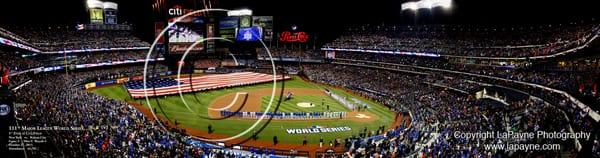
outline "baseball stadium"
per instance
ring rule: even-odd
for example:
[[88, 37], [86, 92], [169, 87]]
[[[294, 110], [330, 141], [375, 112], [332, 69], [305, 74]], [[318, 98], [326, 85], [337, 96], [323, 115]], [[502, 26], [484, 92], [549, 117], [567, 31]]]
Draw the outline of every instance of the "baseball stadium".
[[78, 0], [74, 1], [24, 1], [0, 2], [0, 68], [0, 154], [10, 158], [94, 157], [191, 158], [421, 158], [472, 157], [481, 158], [534, 157], [589, 158], [600, 157], [600, 39], [600, 16], [594, 3], [578, 1], [535, 2], [512, 0], [384, 0], [375, 2], [351, 1], [167, 0]]

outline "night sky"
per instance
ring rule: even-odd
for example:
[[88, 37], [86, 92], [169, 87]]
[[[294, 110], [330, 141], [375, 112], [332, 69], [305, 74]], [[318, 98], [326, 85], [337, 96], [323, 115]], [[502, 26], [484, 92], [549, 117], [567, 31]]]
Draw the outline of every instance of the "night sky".
[[[452, 11], [444, 11], [439, 9], [431, 11], [422, 10], [417, 13], [400, 11], [400, 4], [409, 0], [381, 0], [359, 1], [319, 0], [219, 0], [216, 8], [234, 9], [243, 8], [253, 9], [255, 15], [271, 15], [275, 16], [274, 22], [276, 29], [286, 29], [293, 24], [310, 33], [316, 34], [326, 39], [335, 37], [343, 27], [349, 24], [382, 24], [380, 23], [409, 25], [416, 24], [469, 24], [473, 23], [492, 24], [517, 24], [569, 22], [594, 18], [599, 19], [600, 10], [593, 0], [586, 1], [580, 0], [559, 1], [541, 0], [454, 0], [454, 5]], [[87, 23], [88, 17], [84, 0], [26, 1], [22, 0], [3, 2], [0, 8], [0, 25], [36, 25], [59, 24], [75, 25], [77, 23]], [[154, 0], [106, 0], [119, 3], [119, 22], [122, 23], [126, 21], [134, 26], [136, 34], [147, 40], [152, 39], [153, 21], [152, 4]]]

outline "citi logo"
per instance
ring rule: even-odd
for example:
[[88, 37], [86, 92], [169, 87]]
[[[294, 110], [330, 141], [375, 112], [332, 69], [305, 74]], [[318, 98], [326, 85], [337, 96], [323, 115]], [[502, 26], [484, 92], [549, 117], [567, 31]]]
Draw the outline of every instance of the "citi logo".
[[[179, 5], [176, 5], [172, 8], [168, 9], [168, 14], [172, 16], [179, 16], [192, 12], [196, 11], [192, 9], [186, 9]], [[198, 13], [193, 14], [193, 16], [202, 16], [202, 13], [200, 12]]]
[[175, 8], [171, 8], [168, 10], [168, 14], [171, 15], [180, 16], [178, 15], [183, 15], [183, 9], [179, 7], [176, 6]]

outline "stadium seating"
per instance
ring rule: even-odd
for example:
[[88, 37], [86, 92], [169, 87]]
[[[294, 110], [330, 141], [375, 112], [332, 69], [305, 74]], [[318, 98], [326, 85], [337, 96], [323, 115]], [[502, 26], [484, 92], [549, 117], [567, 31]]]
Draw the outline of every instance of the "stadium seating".
[[[396, 136], [384, 134], [386, 138], [381, 141], [371, 141], [372, 137], [362, 137], [348, 138], [346, 146], [347, 152], [342, 155], [353, 157], [360, 157], [373, 154], [389, 156], [393, 155], [403, 157], [418, 155], [430, 155], [434, 157], [490, 156], [500, 156], [504, 153], [484, 149], [483, 145], [476, 146], [453, 135], [457, 132], [504, 131], [508, 129], [519, 131], [553, 131], [572, 127], [575, 131], [592, 132], [594, 128], [593, 121], [585, 117], [585, 112], [572, 107], [551, 104], [543, 100], [530, 98], [508, 102], [506, 106], [489, 106], [489, 102], [474, 99], [468, 95], [452, 89], [461, 89], [482, 90], [478, 86], [486, 82], [474, 81], [465, 76], [441, 77], [450, 75], [448, 74], [430, 71], [426, 73], [414, 73], [400, 69], [392, 68], [387, 69], [379, 68], [370, 68], [366, 65], [348, 66], [341, 64], [333, 64], [329, 65], [304, 65], [305, 74], [312, 80], [352, 89], [400, 111], [409, 111], [412, 115], [412, 126], [402, 126], [395, 128], [401, 133]], [[561, 155], [560, 151], [544, 151], [544, 153], [535, 152], [531, 153], [514, 153], [521, 156], [542, 155]], [[574, 148], [571, 140], [551, 143], [561, 143], [563, 148]], [[482, 144], [491, 143], [498, 140], [488, 139], [486, 140], [476, 140]], [[529, 139], [522, 143], [542, 141], [548, 143], [546, 139]], [[443, 83], [446, 87], [433, 86], [429, 83]], [[463, 150], [451, 146], [469, 146]], [[504, 121], [505, 117], [512, 118], [506, 125]], [[564, 116], [563, 111], [569, 113]]]
[[[383, 54], [371, 53], [349, 52], [340, 52], [335, 55], [338, 57], [338, 62], [352, 63], [353, 64], [359, 63], [370, 64], [367, 62], [382, 62], [385, 64], [379, 64], [369, 63], [375, 65], [399, 68], [409, 70], [414, 70], [415, 68], [410, 66], [417, 66], [429, 68], [434, 68], [464, 72], [491, 76], [537, 84], [565, 91], [586, 102], [592, 108], [597, 111], [600, 111], [600, 106], [595, 106], [600, 104], [600, 95], [595, 88], [600, 82], [600, 74], [594, 71], [588, 72], [553, 71], [537, 71], [531, 68], [507, 68], [464, 64], [451, 62], [444, 58], [415, 57]], [[350, 59], [356, 61], [345, 61], [342, 59]], [[395, 66], [390, 64], [398, 64], [404, 66]], [[364, 61], [358, 63], [356, 60]]]
[[41, 66], [43, 65], [39, 62], [35, 60], [28, 58], [21, 57], [22, 54], [17, 54], [16, 52], [12, 51], [4, 51], [0, 50], [0, 59], [2, 59], [2, 61], [0, 61], [0, 63], [7, 65], [12, 71], [13, 72], [17, 72], [25, 70], [32, 68], [36, 68]]
[[325, 44], [324, 48], [347, 49], [374, 50], [397, 51], [462, 56], [491, 57], [527, 57], [545, 55], [551, 54], [581, 45], [598, 33], [599, 25], [594, 23], [570, 23], [572, 24], [550, 25], [527, 25], [500, 27], [496, 26], [441, 25], [405, 26], [383, 25], [371, 25], [351, 27], [346, 30], [346, 33], [330, 43]]
[[77, 30], [73, 27], [65, 26], [56, 26], [40, 27], [30, 26], [32, 27], [24, 26], [18, 27], [6, 27], [14, 33], [19, 35], [27, 39], [32, 44], [43, 51], [53, 51], [76, 50], [90, 49], [107, 48], [138, 47], [148, 47], [149, 44], [132, 35], [129, 31], [119, 31], [115, 30], [109, 31], [97, 31]]
[[[269, 48], [269, 52], [270, 52], [272, 57], [276, 59], [279, 58], [288, 58], [309, 59], [322, 59], [323, 55], [320, 51], [316, 50], [309, 49], [307, 50], [303, 48], [299, 48], [293, 49], [289, 48], [280, 48], [274, 47], [276, 48]], [[269, 56], [267, 52], [262, 48], [258, 50], [258, 56], [260, 57], [269, 58]]]

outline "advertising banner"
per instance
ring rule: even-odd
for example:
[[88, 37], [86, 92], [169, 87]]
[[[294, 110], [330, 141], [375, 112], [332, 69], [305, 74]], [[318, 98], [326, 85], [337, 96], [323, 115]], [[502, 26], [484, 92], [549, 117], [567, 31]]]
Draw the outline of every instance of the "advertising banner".
[[119, 84], [127, 82], [130, 80], [127, 76], [126, 78], [121, 78], [117, 79], [117, 84]]
[[101, 86], [115, 84], [116, 82], [116, 80], [107, 80], [105, 81], [100, 81], [96, 82], [96, 86], [99, 87]]
[[83, 86], [87, 89], [93, 88], [96, 87], [96, 83], [94, 82], [86, 84]]
[[219, 21], [218, 30], [219, 28], [219, 33], [220, 37], [232, 40], [235, 39], [236, 31], [239, 26], [239, 17], [225, 17]]

